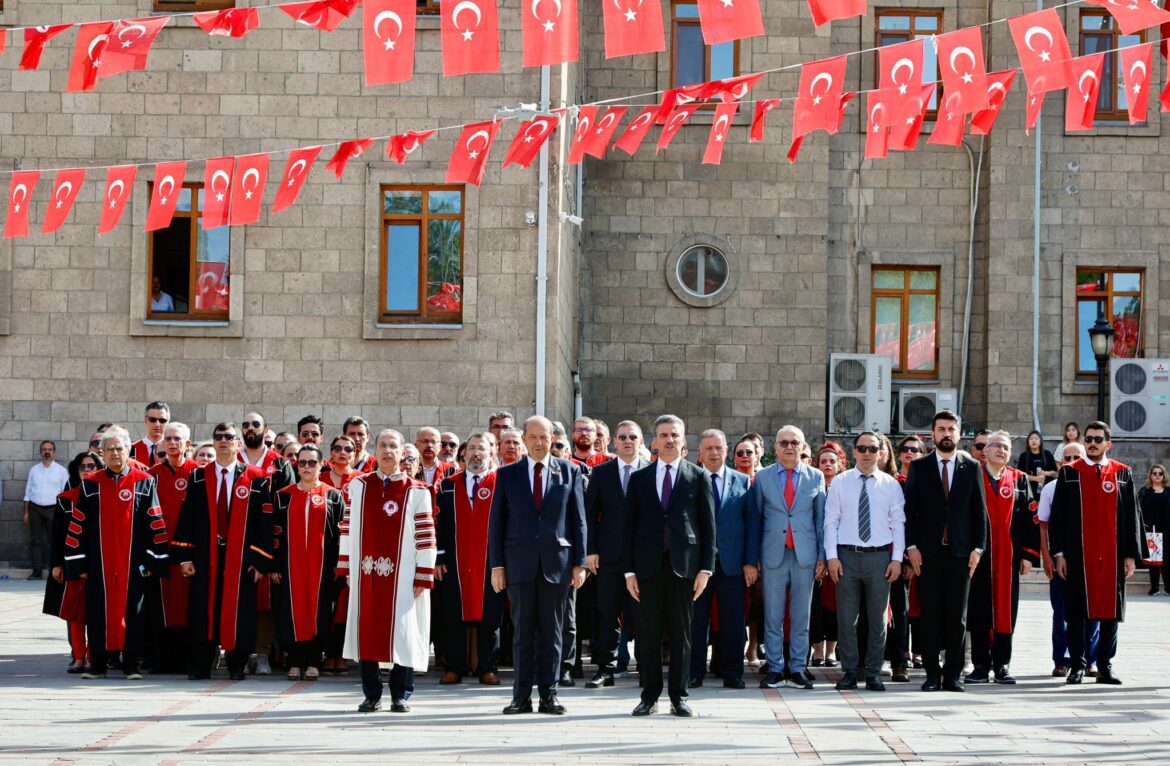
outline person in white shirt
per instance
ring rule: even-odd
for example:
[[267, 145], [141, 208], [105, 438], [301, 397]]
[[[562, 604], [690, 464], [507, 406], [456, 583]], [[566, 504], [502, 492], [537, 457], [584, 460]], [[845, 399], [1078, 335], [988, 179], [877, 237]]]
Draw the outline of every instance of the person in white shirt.
[[856, 689], [858, 680], [856, 670], [859, 666], [857, 639], [857, 624], [862, 604], [866, 610], [869, 628], [865, 660], [865, 688], [872, 691], [885, 691], [880, 674], [886, 640], [886, 616], [889, 604], [890, 584], [900, 578], [905, 539], [904, 534], [905, 521], [903, 493], [899, 482], [887, 473], [877, 470], [878, 456], [883, 444], [874, 432], [864, 432], [855, 437], [853, 450], [856, 467], [836, 476], [829, 488], [825, 508], [824, 539], [828, 573], [837, 588], [838, 650], [845, 671], [836, 689]]
[[64, 490], [69, 478], [67, 468], [55, 462], [56, 446], [52, 440], [45, 440], [39, 444], [40, 461], [29, 469], [24, 498], [24, 524], [29, 528], [29, 554], [32, 570], [28, 580], [42, 580], [44, 569], [48, 569], [49, 553], [49, 537], [57, 502], [57, 495]]

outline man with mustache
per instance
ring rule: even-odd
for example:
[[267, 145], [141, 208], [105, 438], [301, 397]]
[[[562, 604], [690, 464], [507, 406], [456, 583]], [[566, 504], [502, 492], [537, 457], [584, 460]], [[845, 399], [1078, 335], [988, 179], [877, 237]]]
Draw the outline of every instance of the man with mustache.
[[453, 464], [442, 461], [439, 456], [439, 445], [441, 438], [438, 429], [431, 427], [423, 427], [417, 432], [415, 446], [420, 453], [423, 475], [423, 481], [429, 486], [435, 486], [444, 478], [454, 472], [457, 467]]
[[42, 579], [42, 569], [47, 567], [49, 556], [48, 542], [58, 495], [65, 487], [70, 478], [66, 468], [55, 462], [56, 446], [53, 441], [45, 440], [39, 446], [40, 461], [29, 469], [24, 498], [24, 522], [29, 530], [29, 553], [32, 571], [28, 579], [37, 580]]

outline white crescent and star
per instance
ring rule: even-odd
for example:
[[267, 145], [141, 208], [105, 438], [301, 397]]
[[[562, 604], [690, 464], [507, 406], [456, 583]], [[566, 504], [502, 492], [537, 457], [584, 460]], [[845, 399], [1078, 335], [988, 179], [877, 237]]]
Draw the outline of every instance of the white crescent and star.
[[[241, 181], [241, 185], [245, 190], [245, 199], [251, 199], [253, 194], [253, 190], [258, 186], [260, 178], [259, 170], [256, 168], [249, 168], [244, 174]], [[253, 183], [249, 186], [248, 179], [253, 178]]]
[[[11, 198], [14, 204], [14, 212], [20, 213], [21, 208], [21, 203], [28, 198], [28, 187], [24, 184], [19, 184], [14, 187]], [[19, 193], [19, 202], [17, 202]]]
[[[915, 71], [914, 63], [908, 58], [903, 58], [897, 59], [890, 71], [890, 79], [898, 85], [898, 91], [900, 95], [906, 95], [908, 88], [908, 84], [913, 76]], [[905, 82], [898, 81], [898, 72], [903, 68], [908, 69], [908, 74]]]
[[1025, 44], [1028, 49], [1036, 53], [1036, 49], [1032, 46], [1032, 40], [1033, 36], [1038, 35], [1042, 36], [1047, 40], [1048, 48], [1039, 52], [1040, 58], [1042, 62], [1048, 62], [1050, 59], [1050, 50], [1054, 42], [1052, 33], [1044, 27], [1038, 26], [1032, 26], [1025, 32], [1024, 39]]
[[[552, 121], [546, 118], [535, 118], [524, 131], [524, 141], [528, 143], [541, 138], [550, 133]], [[533, 128], [537, 128], [537, 132], [533, 133]]]
[[[1138, 60], [1133, 62], [1129, 70], [1129, 76], [1133, 83], [1132, 90], [1136, 94], [1141, 92], [1142, 82], [1145, 78], [1147, 73], [1147, 68], [1145, 62], [1141, 60]], [[1134, 74], [1137, 69], [1141, 69], [1141, 78]]]
[[94, 37], [91, 41], [88, 48], [88, 57], [93, 62], [93, 66], [97, 67], [100, 63], [100, 59], [94, 59], [94, 49], [101, 43], [108, 41], [108, 35], [104, 34], [101, 34]]
[[[107, 191], [107, 199], [109, 200], [111, 209], [112, 208], [116, 207], [117, 201], [121, 199], [124, 194], [125, 188], [125, 182], [121, 179], [116, 179], [111, 182]], [[118, 190], [116, 196], [114, 193], [115, 188]]]
[[126, 40], [124, 36], [128, 31], [135, 30], [139, 31], [136, 39], [139, 40], [146, 36], [148, 30], [142, 24], [131, 24], [124, 27], [117, 32], [117, 38], [122, 41], [122, 48], [130, 48], [135, 44], [136, 40]]
[[1084, 85], [1087, 78], [1091, 79], [1095, 82], [1100, 82], [1097, 75], [1092, 69], [1086, 69], [1080, 76], [1078, 79], [1078, 90], [1082, 95], [1086, 103], [1090, 101], [1092, 97], [1092, 91], [1086, 92]]
[[957, 110], [956, 108], [961, 101], [961, 94], [957, 92], [953, 91], [945, 98], [944, 107], [947, 113], [947, 120], [949, 121], [954, 119]]
[[669, 131], [676, 131], [681, 128], [682, 124], [688, 119], [691, 113], [687, 111], [685, 112], [680, 112], [671, 117], [664, 129], [664, 132]]
[[222, 202], [226, 196], [219, 189], [216, 181], [222, 177], [224, 182], [224, 192], [228, 189], [230, 185], [230, 177], [223, 169], [217, 170], [213, 173], [210, 185], [212, 190], [216, 192], [216, 200]]
[[288, 184], [286, 184], [290, 187], [294, 185], [297, 177], [303, 174], [307, 166], [307, 161], [304, 159], [299, 159], [291, 164], [287, 172]]
[[[375, 36], [382, 40], [387, 51], [394, 50], [397, 38], [401, 36], [403, 29], [403, 25], [401, 17], [394, 10], [384, 10], [375, 17], [372, 27]], [[392, 37], [384, 38], [380, 31], [380, 27], [383, 22], [388, 20], [393, 22], [397, 28], [396, 32]]]
[[[159, 184], [160, 202], [161, 204], [166, 205], [168, 201], [166, 196], [175, 190], [175, 179], [170, 175], [166, 175]], [[169, 186], [169, 192], [167, 189]]]
[[588, 131], [590, 127], [590, 120], [588, 116], [581, 116], [579, 120], [576, 134], [576, 138], [579, 142]]
[[487, 131], [481, 129], [472, 134], [468, 139], [464, 146], [469, 150], [469, 158], [474, 159], [478, 158], [479, 154], [479, 149], [472, 149], [472, 143], [482, 136], [483, 142], [482, 148], [486, 147], [490, 141], [490, 137]]
[[882, 102], [878, 102], [871, 108], [870, 115], [870, 121], [872, 125], [873, 132], [877, 133], [883, 128], [877, 121], [875, 115], [880, 111], [884, 114], [884, 105]]
[[[809, 94], [813, 96], [813, 105], [820, 105], [822, 98], [832, 87], [833, 83], [833, 79], [832, 75], [826, 72], [821, 72], [816, 75], [810, 83]], [[826, 84], [825, 89], [821, 94], [815, 93], [817, 84], [823, 79]]]
[[476, 21], [472, 27], [460, 30], [464, 41], [470, 41], [473, 36], [473, 30], [478, 28], [482, 21], [482, 14], [478, 5], [470, 0], [460, 0], [453, 9], [452, 16], [452, 24], [459, 30], [459, 17], [461, 12], [465, 10], [469, 10], [475, 15]]
[[417, 150], [420, 145], [417, 135], [411, 134], [409, 137], [410, 144], [403, 144], [403, 152], [408, 155]]
[[722, 114], [717, 117], [713, 126], [714, 139], [717, 141], [722, 142], [724, 137], [726, 128], [729, 126], [730, 118], [728, 114]]
[[63, 181], [54, 192], [53, 196], [56, 201], [56, 206], [58, 209], [62, 207], [64, 201], [62, 197], [62, 191], [66, 191], [64, 197], [68, 197], [73, 191], [73, 184], [69, 181]]
[[[546, 32], [552, 32], [555, 28], [555, 24], [552, 19], [560, 17], [562, 10], [562, 4], [561, 0], [550, 0], [555, 6], [556, 12], [553, 17], [544, 21], [542, 25]], [[538, 8], [543, 0], [533, 0], [530, 7], [532, 16], [539, 21], [540, 17], [538, 13]]]

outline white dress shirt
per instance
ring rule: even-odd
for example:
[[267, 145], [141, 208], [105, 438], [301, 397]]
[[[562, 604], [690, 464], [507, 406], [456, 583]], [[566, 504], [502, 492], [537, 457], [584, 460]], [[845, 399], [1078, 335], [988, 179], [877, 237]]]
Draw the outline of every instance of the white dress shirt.
[[679, 455], [674, 461], [669, 463], [659, 460], [656, 465], [656, 487], [658, 496], [661, 501], [662, 495], [662, 489], [667, 466], [671, 467], [671, 481], [672, 491], [678, 480], [679, 469], [682, 459]]
[[529, 483], [530, 487], [534, 489], [534, 466], [539, 462], [542, 466], [542, 478], [541, 497], [543, 498], [546, 493], [548, 485], [550, 469], [550, 454], [546, 454], [542, 460], [538, 461], [534, 460], [531, 456], [526, 456]]
[[[950, 457], [946, 458], [947, 462], [947, 490], [948, 494], [953, 484], [954, 474], [958, 452], [957, 449]], [[940, 481], [942, 476], [943, 464], [944, 458], [937, 451], [935, 452]]]
[[486, 470], [479, 474], [474, 474], [468, 470], [465, 476], [465, 490], [467, 495], [471, 501], [475, 499], [474, 493], [475, 481], [477, 479], [481, 482], [487, 477], [488, 473]]
[[69, 479], [68, 469], [56, 462], [52, 462], [46, 467], [42, 462], [38, 462], [29, 469], [24, 500], [26, 502], [41, 506], [56, 506], [58, 494], [63, 491]]
[[858, 527], [862, 474], [856, 467], [834, 477], [828, 491], [825, 509], [824, 534], [825, 549], [828, 559], [840, 558], [837, 554], [838, 545], [869, 547], [891, 546], [890, 560], [899, 562], [903, 559], [905, 518], [903, 493], [900, 483], [886, 472], [876, 471], [866, 479], [870, 513], [870, 540], [861, 540]]
[[716, 510], [721, 506], [724, 498], [726, 486], [726, 472], [727, 468], [724, 464], [717, 472], [712, 472], [703, 467], [704, 472], [712, 478], [712, 484], [715, 495], [718, 499]]
[[1053, 481], [1043, 486], [1038, 503], [1037, 515], [1039, 522], [1046, 523], [1050, 520], [1053, 499], [1057, 482]]

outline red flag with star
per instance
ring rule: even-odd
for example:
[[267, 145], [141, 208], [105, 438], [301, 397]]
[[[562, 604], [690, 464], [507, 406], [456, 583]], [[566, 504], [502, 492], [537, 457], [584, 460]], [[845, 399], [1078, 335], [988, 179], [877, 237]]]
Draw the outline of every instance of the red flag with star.
[[108, 40], [98, 73], [99, 77], [103, 78], [130, 71], [140, 71], [146, 69], [151, 48], [162, 29], [170, 20], [170, 15], [130, 20], [118, 20]]
[[194, 14], [194, 21], [208, 34], [214, 36], [222, 36], [236, 38], [242, 38], [259, 27], [259, 14], [257, 8], [230, 8], [225, 10], [201, 12]]
[[108, 170], [103, 198], [102, 213], [99, 228], [99, 234], [106, 234], [116, 226], [120, 219], [130, 197], [137, 172], [137, 165], [111, 166]]
[[945, 96], [943, 105], [939, 108], [935, 123], [934, 129], [926, 142], [931, 145], [940, 145], [957, 146], [961, 144], [966, 122], [966, 113], [961, 110], [961, 94], [954, 92], [949, 92], [944, 89]]
[[168, 227], [173, 217], [183, 186], [186, 167], [186, 162], [161, 163], [155, 166], [155, 171], [151, 202], [148, 211], [145, 228], [148, 232]]
[[988, 102], [988, 108], [974, 113], [971, 120], [971, 135], [988, 135], [992, 129], [1009, 92], [1014, 82], [1017, 70], [1011, 69], [988, 74], [987, 92]]
[[750, 136], [750, 142], [758, 142], [763, 140], [767, 115], [773, 110], [780, 106], [783, 100], [779, 99], [763, 99], [756, 101], [753, 114]]
[[294, 150], [290, 153], [278, 190], [271, 209], [274, 214], [291, 206], [296, 202], [314, 163], [323, 149], [321, 145]]
[[230, 202], [229, 222], [232, 226], [252, 224], [258, 221], [260, 217], [262, 201], [267, 180], [270, 161], [270, 155], [266, 153], [240, 156], [236, 158]]
[[609, 144], [621, 121], [628, 110], [626, 107], [611, 107], [602, 115], [598, 118], [589, 136], [583, 141], [585, 155], [600, 158], [604, 157]]
[[66, 87], [69, 92], [89, 91], [95, 88], [103, 58], [108, 44], [108, 40], [114, 29], [114, 22], [96, 22], [81, 25], [77, 36], [74, 54]]
[[656, 146], [656, 154], [660, 153], [669, 146], [681, 128], [700, 106], [700, 104], [695, 103], [677, 108], [668, 118], [660, 133]]
[[360, 139], [342, 142], [337, 150], [326, 165], [326, 169], [333, 171], [338, 180], [341, 179], [350, 160], [359, 156], [374, 143], [374, 139]]
[[614, 149], [620, 149], [632, 157], [644, 140], [655, 121], [655, 117], [658, 107], [647, 107], [629, 123], [623, 133], [614, 144]]
[[814, 24], [817, 28], [830, 21], [866, 15], [867, 11], [866, 0], [808, 0], [808, 4]]
[[411, 131], [391, 137], [387, 144], [387, 156], [397, 164], [403, 164], [411, 154], [415, 152], [425, 141], [435, 134], [436, 130]]
[[1153, 51], [1151, 42], [1141, 45], [1122, 48], [1120, 52], [1120, 64], [1122, 71], [1126, 95], [1129, 123], [1134, 124], [1145, 122], [1148, 109], [1149, 91]]
[[[1069, 88], [1066, 98], [1065, 130], [1071, 132], [1089, 130], [1093, 128], [1097, 102], [1105, 60], [1105, 53], [1098, 53], [1075, 58], [1072, 63], [1075, 86]], [[1029, 129], [1036, 124], [1030, 107], [1027, 125]]]
[[486, 121], [465, 125], [450, 157], [446, 178], [446, 183], [466, 183], [478, 187], [482, 181], [491, 146], [501, 123], [494, 121]]
[[661, 4], [642, 0], [602, 0], [605, 49], [606, 59], [639, 54], [665, 51], [664, 25]]
[[47, 206], [45, 218], [42, 229], [43, 234], [53, 233], [59, 229], [69, 215], [86, 176], [86, 169], [65, 169], [58, 172], [54, 180], [50, 197]]
[[500, 53], [497, 0], [444, 0], [440, 5], [440, 17], [443, 76], [454, 76], [472, 73], [487, 73], [500, 71]]
[[937, 59], [944, 91], [949, 96], [954, 93], [956, 97], [953, 103], [955, 113], [970, 113], [987, 108], [987, 77], [980, 27], [969, 27], [937, 36]]
[[935, 87], [935, 82], [925, 85], [918, 85], [918, 92], [914, 98], [915, 111], [908, 117], [903, 118], [900, 122], [894, 122], [890, 131], [890, 149], [897, 151], [912, 151], [916, 148]]
[[906, 42], [879, 48], [879, 89], [882, 93], [882, 99], [885, 109], [886, 118], [891, 125], [895, 125], [906, 119], [915, 116], [919, 110], [917, 97], [919, 93], [918, 86], [921, 86], [924, 56], [924, 39], [917, 39]]
[[36, 186], [40, 172], [34, 170], [17, 172], [12, 175], [10, 187], [7, 216], [5, 224], [4, 235], [5, 239], [27, 236], [29, 227], [29, 212], [31, 195]]
[[297, 22], [329, 33], [335, 29], [355, 11], [361, 0], [314, 0], [313, 2], [291, 3], [282, 4], [277, 6]]
[[567, 160], [568, 164], [580, 164], [583, 160], [585, 153], [584, 143], [592, 135], [593, 127], [601, 107], [588, 105], [579, 107], [577, 114], [577, 122]]
[[529, 167], [539, 153], [541, 147], [546, 143], [559, 122], [559, 117], [555, 115], [539, 115], [521, 124], [504, 157], [503, 166], [506, 167], [512, 164], [517, 164], [524, 168]]
[[738, 101], [732, 101], [719, 104], [715, 109], [713, 121], [702, 161], [703, 164], [709, 164], [720, 165], [723, 150], [727, 140], [732, 122], [739, 106]]
[[883, 95], [881, 91], [871, 91], [866, 94], [867, 123], [864, 159], [883, 159], [888, 156], [890, 128], [886, 121], [885, 108], [882, 99]]
[[529, 67], [552, 65], [577, 61], [579, 57], [578, 40], [578, 21], [577, 0], [525, 0], [521, 4], [522, 56], [522, 66]]
[[205, 161], [204, 191], [201, 209], [202, 229], [208, 230], [227, 225], [229, 221], [230, 200], [233, 170], [235, 163], [235, 157], [223, 157]]
[[1105, 8], [1116, 20], [1118, 28], [1123, 35], [1130, 36], [1154, 26], [1170, 23], [1170, 12], [1160, 7], [1150, 0], [1123, 0], [1119, 2], [1107, 0], [1084, 0], [1087, 4]]
[[664, 92], [662, 100], [656, 108], [654, 120], [657, 125], [665, 124], [667, 118], [676, 108], [693, 102], [701, 98], [704, 90], [708, 87], [708, 83], [697, 83], [668, 90]]
[[1071, 69], [1072, 55], [1060, 16], [1054, 8], [1044, 10], [1008, 19], [1008, 24], [1020, 61], [1029, 94], [1040, 94], [1072, 86]]
[[25, 28], [24, 33], [24, 47], [19, 67], [22, 70], [34, 70], [38, 68], [45, 47], [48, 41], [70, 28], [73, 24], [62, 24], [60, 25], [40, 26]]
[[413, 0], [365, 0], [363, 8], [363, 50], [366, 86], [402, 83], [412, 78], [413, 71], [417, 1]]
[[847, 59], [844, 55], [802, 64], [798, 93], [794, 107], [793, 138], [800, 138], [815, 130], [824, 130], [834, 135], [839, 128], [842, 117], [842, 106], [843, 86], [846, 73]]
[[698, 11], [704, 42], [708, 46], [761, 35], [765, 32], [759, 4], [759, 0], [698, 0]]

